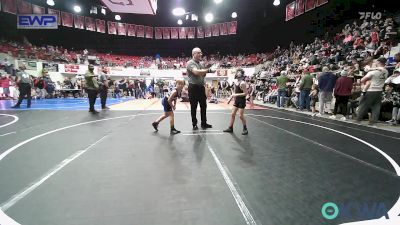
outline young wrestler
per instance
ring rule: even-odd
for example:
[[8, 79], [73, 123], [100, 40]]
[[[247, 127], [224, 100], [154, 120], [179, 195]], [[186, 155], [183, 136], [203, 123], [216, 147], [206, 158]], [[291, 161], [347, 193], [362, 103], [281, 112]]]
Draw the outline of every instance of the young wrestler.
[[173, 134], [177, 134], [181, 132], [177, 130], [176, 130], [174, 126], [174, 115], [173, 110], [177, 109], [176, 108], [176, 102], [177, 98], [179, 98], [181, 94], [181, 92], [184, 86], [184, 82], [183, 80], [180, 80], [176, 81], [176, 86], [175, 90], [172, 91], [169, 96], [165, 96], [162, 100], [162, 104], [164, 108], [164, 115], [160, 116], [156, 121], [152, 123], [152, 125], [157, 132], [158, 130], [158, 124], [163, 120], [168, 117], [170, 117], [170, 124], [171, 128], [170, 133]]
[[222, 131], [232, 133], [233, 131], [233, 127], [237, 111], [239, 111], [239, 116], [242, 122], [243, 126], [243, 130], [242, 135], [246, 135], [249, 133], [248, 132], [246, 124], [246, 120], [244, 116], [244, 110], [246, 106], [246, 100], [247, 90], [245, 80], [244, 82], [245, 77], [244, 70], [240, 69], [238, 69], [236, 73], [235, 78], [237, 81], [234, 86], [234, 93], [229, 101], [233, 98], [235, 98], [234, 102], [234, 106], [232, 110], [230, 123], [228, 129]]

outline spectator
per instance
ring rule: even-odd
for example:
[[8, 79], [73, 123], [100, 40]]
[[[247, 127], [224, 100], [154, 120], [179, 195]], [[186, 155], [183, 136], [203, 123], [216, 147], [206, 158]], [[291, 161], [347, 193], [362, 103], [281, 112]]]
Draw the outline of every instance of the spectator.
[[385, 69], [386, 59], [384, 58], [380, 58], [375, 61], [376, 67], [370, 71], [362, 78], [361, 82], [363, 83], [370, 82], [370, 84], [363, 96], [360, 102], [360, 104], [357, 117], [357, 121], [361, 121], [367, 113], [370, 108], [372, 112], [370, 124], [372, 125], [377, 122], [379, 117], [382, 97], [382, 92], [385, 81], [388, 75], [388, 71]]
[[300, 110], [302, 110], [306, 109], [309, 111], [311, 111], [310, 106], [310, 94], [311, 88], [313, 84], [313, 79], [309, 71], [307, 69], [306, 71], [304, 71], [302, 79], [301, 77], [300, 88]]
[[277, 101], [277, 107], [284, 107], [285, 103], [285, 101], [287, 94], [287, 84], [288, 82], [287, 73], [286, 71], [282, 71], [277, 79], [278, 92]]
[[344, 70], [342, 71], [341, 72], [341, 76], [336, 82], [334, 89], [334, 95], [336, 100], [335, 103], [333, 114], [330, 118], [336, 119], [336, 115], [338, 111], [338, 108], [340, 108], [340, 111], [343, 116], [340, 120], [346, 120], [347, 114], [347, 108], [349, 97], [350, 97], [353, 86], [353, 82], [352, 78], [348, 77], [348, 72]]
[[333, 96], [332, 93], [335, 86], [336, 81], [336, 77], [333, 73], [328, 70], [330, 69], [327, 66], [323, 67], [322, 72], [318, 79], [319, 91], [319, 113], [316, 115], [320, 116], [324, 115], [325, 111], [325, 107], [326, 103], [331, 101]]

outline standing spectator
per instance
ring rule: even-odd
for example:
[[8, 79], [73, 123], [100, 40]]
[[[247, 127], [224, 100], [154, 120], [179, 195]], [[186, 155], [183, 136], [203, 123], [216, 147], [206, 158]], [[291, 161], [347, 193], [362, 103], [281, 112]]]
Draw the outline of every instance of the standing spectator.
[[5, 99], [9, 98], [10, 91], [9, 86], [10, 88], [10, 80], [7, 74], [2, 74], [1, 76], [0, 83], [0, 87], [2, 87], [3, 91], [2, 95], [4, 95], [1, 97], [7, 98]]
[[27, 108], [30, 108], [31, 106], [31, 90], [32, 80], [30, 76], [30, 75], [25, 72], [26, 68], [27, 67], [23, 64], [19, 66], [19, 71], [17, 74], [17, 80], [16, 82], [19, 88], [20, 95], [19, 96], [17, 104], [12, 107], [13, 108], [20, 108], [20, 105], [25, 96], [27, 97]]
[[370, 124], [372, 125], [377, 122], [379, 117], [382, 97], [382, 92], [385, 81], [388, 75], [388, 71], [385, 69], [386, 59], [382, 57], [377, 59], [375, 63], [377, 68], [372, 68], [361, 80], [362, 84], [368, 82], [370, 83], [367, 90], [363, 94], [360, 104], [358, 112], [357, 121], [361, 121], [368, 112], [369, 109], [371, 109], [372, 113]]
[[309, 71], [307, 70], [305, 70], [303, 74], [303, 76], [300, 82], [300, 110], [302, 110], [306, 109], [309, 111], [311, 111], [310, 106], [310, 97], [309, 97], [312, 85], [313, 85], [313, 79]]
[[319, 113], [316, 115], [320, 116], [324, 115], [325, 111], [325, 107], [326, 103], [331, 101], [332, 99], [332, 93], [335, 86], [336, 81], [336, 77], [333, 73], [328, 70], [330, 69], [327, 66], [323, 67], [322, 72], [318, 79], [319, 91]]
[[311, 101], [312, 116], [315, 116], [316, 114], [316, 110], [315, 106], [318, 99], [318, 86], [317, 84], [313, 84], [312, 87], [310, 95]]
[[334, 90], [334, 95], [336, 99], [333, 114], [330, 118], [335, 119], [336, 119], [336, 115], [338, 110], [338, 107], [340, 107], [340, 111], [343, 116], [340, 120], [346, 120], [347, 113], [347, 109], [348, 101], [352, 91], [353, 85], [353, 80], [349, 77], [348, 76], [348, 72], [344, 70], [342, 71], [341, 72], [341, 76], [336, 82]]
[[96, 80], [97, 76], [94, 73], [94, 66], [91, 64], [88, 65], [88, 70], [85, 75], [86, 89], [87, 95], [88, 93], [89, 103], [89, 112], [90, 112], [97, 115], [98, 111], [96, 111], [94, 107], [98, 92], [99, 88], [99, 85], [97, 79]]
[[284, 107], [285, 103], [285, 101], [287, 94], [287, 84], [288, 82], [287, 73], [286, 71], [282, 71], [277, 79], [278, 94], [277, 99], [277, 107]]
[[108, 88], [107, 72], [107, 68], [105, 67], [103, 67], [101, 72], [98, 77], [99, 86], [99, 90], [101, 102], [101, 106], [103, 110], [109, 109], [110, 108], [106, 106], [106, 103], [108, 91], [109, 86]]
[[400, 96], [399, 92], [392, 91], [394, 86], [391, 82], [387, 87], [387, 91], [385, 91], [385, 96], [390, 103], [391, 103], [393, 107], [392, 112], [392, 116], [391, 120], [387, 121], [385, 121], [392, 125], [396, 125], [400, 123], [400, 109], [399, 111], [400, 105]]

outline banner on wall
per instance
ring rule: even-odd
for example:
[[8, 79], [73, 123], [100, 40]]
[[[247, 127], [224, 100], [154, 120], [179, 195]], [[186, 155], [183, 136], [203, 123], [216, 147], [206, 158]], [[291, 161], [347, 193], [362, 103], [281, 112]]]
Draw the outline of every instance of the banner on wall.
[[328, 3], [328, 0], [316, 0], [316, 5], [317, 7], [322, 5]]
[[293, 2], [289, 4], [286, 7], [286, 21], [288, 21], [294, 18], [295, 14], [295, 2]]
[[86, 30], [91, 31], [96, 31], [95, 22], [93, 18], [89, 17], [85, 17], [85, 22]]
[[204, 38], [204, 30], [202, 26], [198, 26], [200, 27], [197, 27], [197, 38]]
[[75, 28], [80, 29], [85, 29], [84, 24], [84, 16], [76, 15], [74, 15], [74, 22]]
[[185, 27], [180, 27], [179, 30], [179, 39], [186, 39], [187, 35], [187, 28]]
[[178, 39], [179, 37], [179, 27], [171, 27], [171, 39]]
[[315, 8], [315, 0], [306, 0], [305, 6], [305, 10], [306, 12], [311, 10]]
[[212, 36], [219, 36], [219, 25], [218, 24], [214, 24], [210, 26], [212, 26]]
[[155, 39], [162, 39], [162, 28], [160, 27], [156, 27], [155, 30]]
[[124, 23], [117, 23], [117, 28], [118, 26], [117, 31], [118, 29], [118, 35], [121, 35], [126, 36], [127, 33], [126, 28], [126, 24]]
[[209, 25], [205, 27], [205, 37], [211, 37], [212, 33], [211, 29], [211, 25]]
[[112, 34], [116, 35], [117, 33], [117, 29], [116, 25], [117, 26], [115, 22], [107, 21], [108, 27], [108, 34]]
[[187, 30], [187, 38], [190, 39], [194, 39], [195, 37], [195, 27], [188, 27]]
[[227, 28], [227, 24], [225, 23], [220, 23], [219, 26], [220, 31], [220, 35], [227, 35], [228, 33]]
[[136, 36], [139, 37], [143, 38], [144, 36], [144, 26], [142, 25], [136, 25], [136, 32], [137, 32]]
[[145, 35], [146, 33], [145, 37], [151, 39], [153, 39], [153, 27], [147, 26], [145, 28]]
[[17, 14], [17, 5], [15, 4], [15, 0], [1, 0], [2, 4], [2, 8], [3, 12], [14, 14]]
[[61, 12], [62, 24], [63, 26], [68, 27], [73, 27], [73, 15], [70, 13], [65, 12]]
[[21, 14], [32, 14], [32, 4], [27, 2], [23, 0], [18, 0], [17, 4], [18, 6], [18, 13]]
[[44, 62], [42, 63], [43, 69], [47, 69], [47, 71], [52, 72], [58, 72], [58, 65], [59, 64], [55, 63]]
[[237, 33], [237, 21], [231, 21], [233, 22], [229, 22], [229, 29], [228, 31], [229, 35], [232, 35]]
[[61, 25], [61, 14], [59, 10], [56, 10], [48, 8], [48, 14], [56, 14], [57, 16], [58, 21], [58, 25]]
[[127, 24], [127, 35], [130, 36], [136, 36], [136, 25], [134, 24]]
[[37, 5], [32, 4], [32, 10], [33, 14], [45, 14], [45, 8]]
[[101, 33], [105, 33], [105, 21], [103, 20], [97, 19], [95, 20], [96, 24], [96, 28], [97, 32]]
[[170, 28], [168, 27], [163, 27], [163, 39], [170, 39]]
[[295, 16], [298, 16], [304, 13], [305, 9], [305, 0], [296, 0], [295, 7]]

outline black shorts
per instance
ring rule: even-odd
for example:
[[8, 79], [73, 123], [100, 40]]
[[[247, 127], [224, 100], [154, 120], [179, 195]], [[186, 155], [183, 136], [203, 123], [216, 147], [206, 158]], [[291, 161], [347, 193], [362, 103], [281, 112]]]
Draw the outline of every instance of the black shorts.
[[245, 97], [240, 97], [242, 98], [236, 98], [234, 103], [234, 107], [241, 108], [239, 109], [244, 109], [246, 106], [246, 101]]
[[166, 97], [164, 97], [162, 101], [162, 105], [163, 105], [164, 112], [171, 112], [172, 110], [172, 108], [168, 102], [168, 98]]

